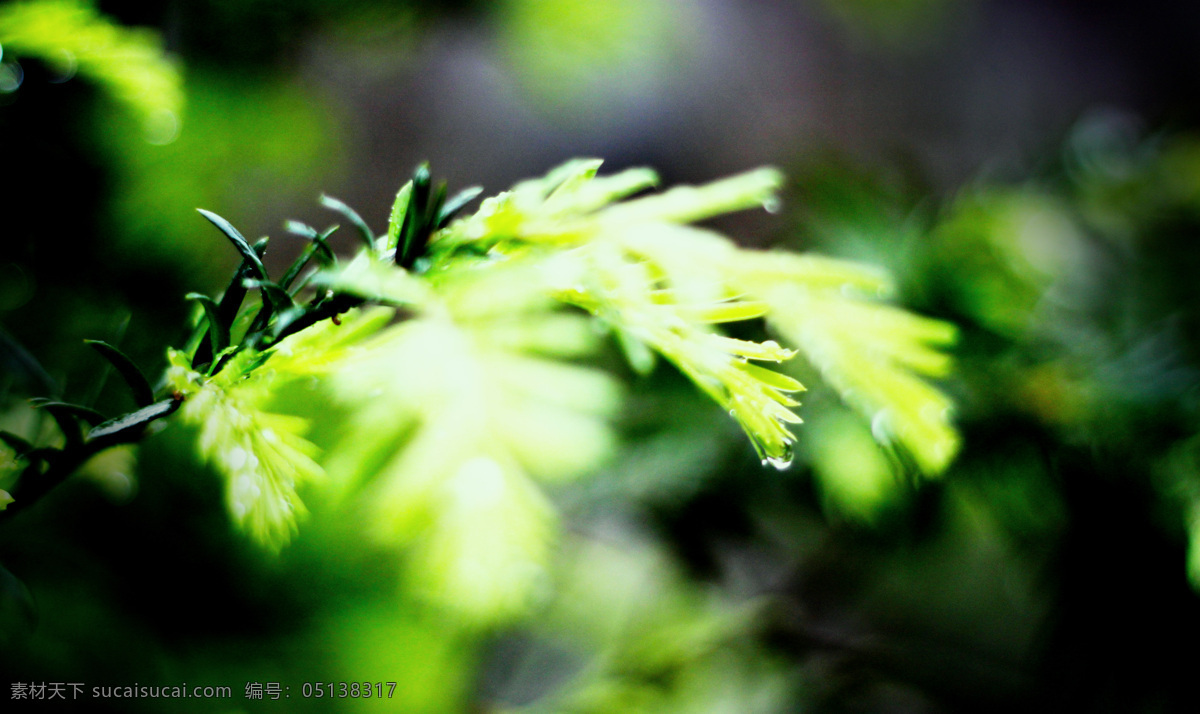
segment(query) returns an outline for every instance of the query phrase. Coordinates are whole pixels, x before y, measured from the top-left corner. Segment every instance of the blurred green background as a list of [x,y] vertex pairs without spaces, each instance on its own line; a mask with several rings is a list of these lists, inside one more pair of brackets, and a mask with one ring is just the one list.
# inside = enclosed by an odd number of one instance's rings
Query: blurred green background
[[[148,4],[115,0],[95,7],[154,53],[160,40],[182,80],[122,93],[123,81],[153,74],[128,56],[90,66],[82,53],[24,46],[0,3],[0,141],[5,153],[0,278],[0,336],[37,358],[37,369],[8,347],[0,376],[4,429],[36,431],[22,400],[55,392],[80,400],[95,391],[102,367],[82,339],[116,341],[150,373],[164,366],[164,346],[184,339],[188,290],[219,291],[238,258],[192,209],[217,210],[249,236],[275,235],[269,265],[290,259],[282,221],[334,222],[314,199],[321,190],[348,202],[379,231],[396,189],[422,159],[454,189],[479,182],[490,194],[578,154],[607,158],[606,170],[650,164],[670,183],[703,181],[768,162],[790,177],[781,213],[723,219],[718,226],[746,244],[810,250],[885,266],[898,277],[905,306],[959,325],[955,374],[944,386],[955,398],[964,451],[941,480],[920,483],[803,365],[795,368],[806,385],[798,462],[786,472],[763,469],[735,425],[668,369],[630,380],[619,453],[596,474],[553,491],[564,533],[541,607],[504,627],[476,628],[423,601],[395,553],[376,548],[330,504],[316,504],[297,541],[275,557],[231,528],[216,478],[196,462],[187,434],[171,427],[130,453],[116,453],[0,528],[0,700],[12,682],[81,682],[91,686],[229,685],[231,700],[86,700],[92,711],[727,712],[1189,711],[1194,705],[1200,599],[1200,126],[1200,10],[1178,2],[950,0],[497,0],[493,2],[210,0]],[[397,682],[392,699],[303,698],[304,682]],[[289,686],[288,702],[246,699],[247,682]],[[113,378],[95,396],[106,411],[133,408]]]

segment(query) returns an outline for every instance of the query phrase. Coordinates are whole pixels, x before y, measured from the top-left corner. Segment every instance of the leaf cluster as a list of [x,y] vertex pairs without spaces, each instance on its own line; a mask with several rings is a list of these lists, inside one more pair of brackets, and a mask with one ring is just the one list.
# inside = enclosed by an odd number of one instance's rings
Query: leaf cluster
[[[262,260],[268,239],[250,243],[232,224],[213,212],[200,210],[242,259],[220,295],[188,294],[197,306],[194,326],[182,349],[168,352],[168,400],[152,404],[153,392],[129,361],[103,342],[92,344],[127,380],[143,409],[84,434],[72,428],[87,412],[55,402],[44,407],[61,425],[69,449],[130,437],[150,422],[176,410],[196,429],[198,453],[223,476],[227,507],[237,523],[262,544],[276,550],[292,539],[305,512],[304,489],[318,487],[360,509],[378,541],[404,547],[411,585],[474,623],[500,622],[527,609],[547,579],[557,515],[545,487],[595,470],[613,452],[617,439],[611,424],[624,402],[620,380],[595,366],[595,355],[611,338],[636,376],[648,374],[660,360],[673,366],[742,428],[764,463],[785,469],[792,461],[800,381],[772,367],[801,354],[867,418],[877,438],[910,455],[915,470],[933,475],[945,467],[957,447],[946,398],[924,378],[945,375],[952,328],[878,302],[891,288],[885,276],[855,263],[774,251],[747,250],[695,222],[733,211],[774,206],[782,177],[768,168],[703,185],[650,193],[658,177],[646,168],[599,176],[600,160],[578,158],[483,201],[474,213],[456,218],[479,192],[476,187],[449,197],[423,164],[396,196],[386,232],[378,237],[352,208],[328,196],[320,201],[354,228],[363,246],[351,260],[338,260],[327,242],[333,232],[290,221],[286,229],[307,242],[290,266],[273,279]],[[276,396],[300,386],[337,407],[344,420],[326,451],[307,437],[311,422],[279,407]],[[722,326],[751,321],[781,340],[729,337]],[[18,458],[36,461],[39,453],[13,441]]]

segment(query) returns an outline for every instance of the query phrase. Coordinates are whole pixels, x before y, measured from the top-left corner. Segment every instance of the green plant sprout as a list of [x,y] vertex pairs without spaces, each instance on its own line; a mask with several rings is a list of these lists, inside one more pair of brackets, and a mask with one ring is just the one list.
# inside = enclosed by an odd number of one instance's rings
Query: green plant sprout
[[[879,302],[891,287],[885,275],[864,266],[826,258],[740,248],[722,235],[690,224],[729,212],[773,206],[783,177],[774,169],[761,169],[708,184],[648,194],[658,176],[644,168],[599,177],[600,160],[578,158],[483,201],[477,212],[458,218],[479,188],[449,196],[422,165],[397,195],[385,234],[377,237],[359,215],[335,198],[321,200],[352,226],[363,244],[352,260],[339,260],[326,242],[334,230],[288,223],[308,244],[284,274],[272,279],[262,261],[266,238],[253,245],[219,215],[200,210],[237,250],[242,261],[222,295],[188,294],[198,306],[192,335],[180,349],[170,349],[163,387],[154,391],[132,362],[106,343],[91,343],[128,383],[141,409],[112,420],[73,404],[38,403],[59,424],[63,445],[38,447],[16,434],[0,433],[20,471],[4,516],[27,505],[104,447],[138,441],[152,423],[175,412],[196,430],[198,451],[224,478],[227,508],[238,525],[267,548],[279,549],[294,536],[305,510],[304,488],[363,494],[372,531],[381,541],[406,545],[413,582],[476,621],[494,621],[520,611],[543,578],[554,530],[554,509],[540,485],[582,475],[602,463],[617,442],[611,421],[622,403],[618,379],[588,361],[611,334],[635,373],[648,374],[660,359],[671,364],[740,425],[764,464],[784,469],[792,462],[800,381],[774,368],[801,352],[871,425],[876,439],[908,455],[918,471],[932,476],[945,468],[958,447],[947,398],[925,380],[946,374],[952,327]],[[311,422],[277,407],[278,396],[290,392],[337,407],[342,435],[325,454],[305,436]],[[733,338],[722,333],[720,325],[759,320],[784,343]]]

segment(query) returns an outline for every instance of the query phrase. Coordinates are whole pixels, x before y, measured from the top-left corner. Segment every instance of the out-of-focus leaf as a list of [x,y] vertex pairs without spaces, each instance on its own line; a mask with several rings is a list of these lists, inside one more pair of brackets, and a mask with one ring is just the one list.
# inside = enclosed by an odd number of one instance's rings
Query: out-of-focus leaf
[[246,287],[260,290],[265,298],[265,302],[269,303],[276,314],[281,313],[291,308],[295,307],[295,303],[291,295],[285,290],[278,285],[265,281],[249,280],[245,282]]
[[35,405],[51,415],[65,439],[67,448],[73,448],[83,443],[83,433],[77,417],[72,409],[68,408],[60,402],[42,402]]
[[357,259],[317,273],[313,280],[314,284],[332,290],[379,302],[400,305],[420,305],[427,301],[429,293],[428,286],[414,278],[406,272],[395,270],[377,260],[361,260]]
[[266,411],[263,405],[270,393],[269,378],[256,371],[254,364],[262,359],[251,350],[243,350],[214,378],[207,380],[191,370],[188,360],[181,353],[171,352],[168,376],[173,388],[185,398],[181,412],[183,420],[199,429],[198,452],[219,470],[224,478],[227,506],[237,523],[263,545],[278,550],[294,535],[297,519],[307,512],[296,491],[302,484],[320,479],[323,471],[314,460],[318,449],[302,437],[308,423],[300,418]]
[[15,452],[18,457],[34,449],[34,445],[27,440],[17,435],[7,431],[0,431],[0,440]]
[[444,227],[462,211],[468,203],[476,198],[483,191],[482,187],[474,186],[463,190],[456,194],[444,203],[438,212],[435,227],[439,229]]
[[340,483],[363,486],[381,539],[408,545],[411,577],[422,591],[472,624],[503,621],[525,611],[544,576],[553,534],[553,513],[535,481],[571,478],[597,466],[613,445],[605,420],[617,404],[617,387],[598,371],[530,356],[553,338],[534,326],[540,324],[575,341],[576,326],[545,301],[528,302],[529,273],[519,270],[505,277],[517,295],[493,290],[494,280],[462,278],[438,287],[438,294],[455,321],[433,314],[391,326],[363,344],[343,362],[330,365],[335,398],[353,410],[343,442],[335,447],[326,462],[331,476]]
[[[18,637],[32,634],[37,624],[37,610],[34,600],[25,584],[0,564],[0,645],[8,647],[15,645]],[[0,490],[0,511],[4,510],[5,506],[13,500],[6,492]]]
[[148,30],[123,28],[113,23],[83,0],[41,0],[8,3],[0,8],[0,44],[6,53],[36,57],[68,76],[76,73],[93,81],[139,117],[144,127],[146,139],[153,143],[169,143],[178,132],[184,100],[180,71],[163,51],[160,36]]
[[1,327],[0,330],[0,368],[4,371],[22,378],[44,394],[50,395],[58,393],[58,387],[55,381],[29,352]]
[[559,686],[529,706],[504,710],[514,712],[717,712],[731,711],[765,713],[779,711],[787,693],[782,672],[753,642],[756,617],[756,604],[731,602],[694,589],[664,556],[641,543],[610,543],[576,539],[567,544],[556,584],[557,596],[535,626],[538,633],[586,646],[580,650],[598,653]]
[[853,522],[875,524],[888,507],[895,504],[903,483],[874,439],[868,425],[842,409],[827,409],[820,417],[812,419],[806,427],[803,440],[813,464],[813,469],[827,512]]
[[1048,192],[1028,187],[979,190],[960,196],[932,235],[939,261],[954,266],[947,283],[962,307],[985,327],[1011,338],[1024,339],[1056,304],[1079,302],[1079,295],[1073,295],[1072,281],[1084,280],[1097,258],[1067,204]]

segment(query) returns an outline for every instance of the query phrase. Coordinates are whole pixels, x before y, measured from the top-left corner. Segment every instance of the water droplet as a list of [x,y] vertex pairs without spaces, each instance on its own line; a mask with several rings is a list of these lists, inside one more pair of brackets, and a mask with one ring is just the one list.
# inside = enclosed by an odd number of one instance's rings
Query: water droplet
[[233,447],[227,452],[225,460],[227,468],[231,471],[237,471],[241,469],[246,465],[249,455],[247,451],[240,447]]
[[54,55],[54,60],[53,65],[59,74],[49,80],[52,83],[64,83],[73,78],[77,71],[78,63],[74,54],[65,49],[59,49]]
[[178,116],[173,112],[167,109],[160,109],[155,111],[146,119],[144,127],[146,142],[155,145],[165,145],[171,143],[178,137],[181,123]]
[[15,62],[6,62],[0,65],[0,93],[10,93],[16,91],[20,86],[23,80],[23,71],[20,65]]
[[769,213],[778,213],[782,208],[782,201],[777,197],[772,196],[772,197],[765,199],[762,203],[763,208]]
[[773,456],[766,456],[762,461],[763,466],[769,465],[780,471],[788,469],[793,462],[794,456],[794,452],[791,443],[784,443],[780,454]]

